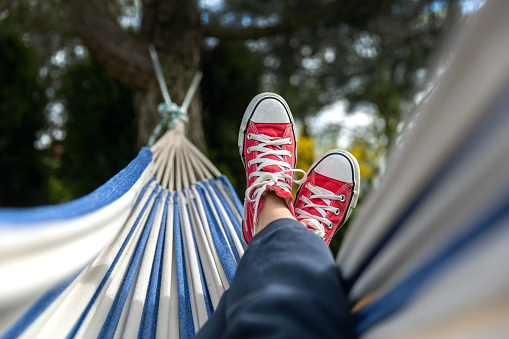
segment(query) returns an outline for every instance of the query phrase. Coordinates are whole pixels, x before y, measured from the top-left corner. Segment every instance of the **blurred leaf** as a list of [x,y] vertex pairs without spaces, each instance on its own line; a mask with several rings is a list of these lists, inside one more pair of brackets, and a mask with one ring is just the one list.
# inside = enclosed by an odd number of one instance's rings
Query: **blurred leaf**
[[34,51],[26,47],[17,33],[0,23],[0,175],[0,206],[25,206],[42,204],[49,202],[46,193],[46,178],[49,171],[42,161],[44,153],[34,148],[37,132],[45,126],[43,111],[46,102],[43,88],[36,80],[37,75],[36,56]]
[[62,143],[63,149],[60,170],[60,176],[76,197],[86,194],[90,192],[101,185],[123,168],[136,156],[134,119],[135,115],[130,91],[91,58],[70,68],[64,79],[64,85],[58,95],[67,102],[68,120],[66,127],[67,135]]
[[259,77],[262,71],[262,66],[259,57],[240,42],[222,42],[212,48],[204,48],[203,55],[203,70],[204,76],[201,86],[203,105],[203,113],[204,129],[207,141],[207,145],[210,159],[225,173],[229,174],[229,178],[240,197],[244,197],[245,185],[245,171],[239,153],[237,142],[240,124],[245,111],[250,101],[259,91]]

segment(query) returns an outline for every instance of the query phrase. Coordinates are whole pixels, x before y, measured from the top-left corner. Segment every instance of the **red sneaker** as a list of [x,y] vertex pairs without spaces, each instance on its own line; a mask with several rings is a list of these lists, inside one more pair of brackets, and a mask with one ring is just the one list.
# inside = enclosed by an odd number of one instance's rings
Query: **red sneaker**
[[264,203],[263,192],[272,191],[285,200],[292,214],[295,214],[293,207],[292,182],[299,183],[304,180],[297,181],[293,180],[293,172],[300,171],[294,169],[296,158],[296,140],[293,117],[287,104],[279,95],[271,93],[262,93],[253,98],[246,110],[240,128],[238,141],[239,151],[246,170],[247,187],[245,197],[243,219],[243,239],[246,246],[255,234],[255,228]]
[[357,204],[360,182],[360,172],[358,163],[354,156],[348,152],[340,150],[331,150],[326,153],[313,164],[307,174],[307,181],[298,189],[295,206],[296,218],[325,241],[329,245],[332,238],[337,231],[346,221]]

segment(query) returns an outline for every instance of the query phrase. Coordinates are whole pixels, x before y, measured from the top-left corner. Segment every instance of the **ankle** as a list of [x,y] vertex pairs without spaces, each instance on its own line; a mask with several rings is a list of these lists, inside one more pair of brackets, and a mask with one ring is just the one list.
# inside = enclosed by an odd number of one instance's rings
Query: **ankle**
[[274,192],[268,191],[263,194],[264,205],[259,215],[259,218],[255,230],[256,234],[260,232],[264,228],[273,221],[283,218],[290,218],[295,219],[294,215],[290,211],[287,204],[284,199],[280,197]]

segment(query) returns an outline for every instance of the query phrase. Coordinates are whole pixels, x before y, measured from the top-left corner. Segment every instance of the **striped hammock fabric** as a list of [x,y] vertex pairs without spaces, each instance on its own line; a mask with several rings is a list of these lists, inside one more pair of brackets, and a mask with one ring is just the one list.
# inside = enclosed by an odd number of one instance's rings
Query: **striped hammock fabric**
[[505,1],[487,1],[479,11],[458,30],[453,32],[433,79],[434,86],[417,111],[388,163],[388,167],[376,190],[363,203],[361,211],[349,229],[337,259],[347,286],[358,333],[367,338],[506,338],[509,333],[509,270],[506,265],[509,258],[509,33],[509,3]]
[[182,129],[178,128],[167,133],[150,149],[144,148],[132,163],[101,187],[83,198],[57,206],[22,209],[0,209],[0,313],[3,338],[32,338],[155,337],[192,337],[218,304],[220,296],[228,288],[244,248],[240,238],[240,229],[242,206],[229,182],[185,137]]
[[[358,334],[365,338],[505,338],[509,332],[509,271],[506,264],[509,259],[509,36],[509,2],[492,0],[484,2],[482,7],[451,39],[421,103],[392,154],[385,172],[374,192],[367,197],[346,235],[337,259],[351,305]],[[192,337],[214,309],[222,293],[227,289],[244,250],[240,237],[241,204],[227,180],[185,138],[179,128],[166,134],[150,149],[144,149],[128,167],[90,195],[64,205],[18,210],[0,209],[0,332],[3,338]]]

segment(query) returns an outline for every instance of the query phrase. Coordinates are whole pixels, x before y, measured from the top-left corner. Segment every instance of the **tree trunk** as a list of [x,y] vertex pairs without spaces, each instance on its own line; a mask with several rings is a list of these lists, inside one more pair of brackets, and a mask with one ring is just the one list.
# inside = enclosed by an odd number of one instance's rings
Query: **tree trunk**
[[[199,13],[196,0],[179,1],[175,0],[143,0],[143,19],[140,35],[134,37],[123,31],[117,23],[116,16],[104,0],[65,0],[71,22],[93,56],[100,62],[116,77],[132,89],[134,106],[137,113],[137,148],[145,146],[152,131],[161,119],[157,112],[157,107],[163,100],[148,51],[148,45],[152,44],[156,47],[171,98],[177,105],[181,105],[194,75],[200,68],[200,49],[203,37],[201,31]],[[205,146],[201,115],[201,100],[197,94],[188,110],[190,122],[188,132],[189,139],[203,150]]]
[[[200,16],[196,0],[187,1],[151,0],[144,0],[143,5],[143,20],[140,34],[142,39],[153,43],[157,50],[171,99],[180,107],[183,101],[193,77],[199,71],[200,63],[200,50],[202,39],[200,24]],[[138,143],[146,144],[152,130],[160,118],[153,108],[163,101],[159,85],[155,83],[156,79],[152,77],[152,83],[145,88],[135,91],[135,106],[140,115],[138,129]],[[204,149],[204,138],[201,115],[201,101],[197,95],[188,110],[189,116],[188,136],[199,148]]]
[[[133,90],[134,104],[137,116],[136,122],[137,124],[137,147],[138,149],[146,145],[151,133],[161,119],[156,108],[163,101],[159,86],[154,78],[146,88],[138,88]],[[200,150],[205,150],[205,142],[202,124],[201,109],[201,99],[197,92],[188,110],[189,116],[188,137]],[[178,85],[174,82],[170,83],[167,79],[170,94],[172,101],[181,105],[193,76],[190,72],[186,72],[190,74],[184,78],[189,79],[189,83],[183,83]],[[165,75],[168,76],[168,71],[165,71]]]

